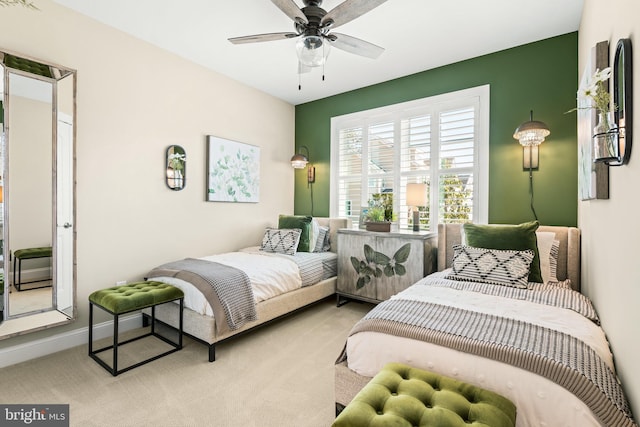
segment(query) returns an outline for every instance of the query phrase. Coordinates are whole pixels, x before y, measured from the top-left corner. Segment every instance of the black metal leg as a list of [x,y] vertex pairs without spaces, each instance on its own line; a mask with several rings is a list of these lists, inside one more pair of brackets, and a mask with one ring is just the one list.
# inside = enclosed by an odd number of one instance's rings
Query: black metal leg
[[179,327],[178,348],[182,349],[183,343],[183,318],[184,304],[184,300],[182,297],[180,300],[180,308],[179,323]]
[[88,347],[88,351],[89,355],[92,355],[93,351],[93,303],[89,303],[89,330]]
[[112,375],[117,377],[118,373],[117,364],[118,360],[117,356],[118,344],[118,330],[119,316],[118,314],[114,314],[114,326],[113,349],[113,362]]
[[210,344],[209,347],[209,362],[214,362],[215,360],[215,344]]

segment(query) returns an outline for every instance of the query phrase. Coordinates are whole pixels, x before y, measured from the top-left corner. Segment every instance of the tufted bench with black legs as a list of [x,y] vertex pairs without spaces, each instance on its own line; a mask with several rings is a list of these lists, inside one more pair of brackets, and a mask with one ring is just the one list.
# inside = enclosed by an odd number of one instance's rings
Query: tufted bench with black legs
[[[179,350],[182,348],[183,319],[183,309],[184,293],[180,289],[161,282],[145,281],[95,291],[89,297],[89,355],[114,376]],[[131,342],[144,338],[150,336],[154,336],[174,347],[165,352],[122,369],[118,370],[118,347]],[[151,308],[151,328],[149,333],[118,343],[118,321],[120,315],[149,307]],[[180,307],[180,316],[177,342],[173,342],[157,333],[155,329],[155,306],[166,303],[178,300]],[[114,316],[113,345],[93,350],[93,309],[94,305]],[[105,361],[99,358],[96,354],[113,348],[113,366],[109,366]]]
[[471,425],[481,427],[515,427],[516,407],[511,401],[496,393],[437,374],[398,363],[389,363],[362,389],[337,417],[332,427],[396,426],[401,427],[454,427]]
[[[21,274],[22,270],[22,261],[43,258],[52,258],[52,247],[38,247],[36,248],[29,248],[16,250],[13,254],[13,285],[18,291],[22,291],[22,278]],[[50,284],[45,286],[41,286],[37,288],[30,288],[28,290],[51,286]],[[16,278],[16,271],[17,273],[17,281]]]

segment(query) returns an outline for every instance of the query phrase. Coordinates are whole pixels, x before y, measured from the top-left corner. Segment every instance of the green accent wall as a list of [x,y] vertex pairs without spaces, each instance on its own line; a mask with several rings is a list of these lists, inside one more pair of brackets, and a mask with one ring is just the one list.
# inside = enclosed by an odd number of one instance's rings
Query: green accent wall
[[490,91],[489,223],[517,223],[533,220],[533,214],[530,207],[529,172],[522,169],[522,148],[513,137],[514,130],[522,123],[528,120],[530,110],[534,110],[534,119],[545,122],[552,133],[540,147],[540,167],[533,172],[534,207],[541,224],[577,226],[577,138],[576,113],[564,113],[575,107],[578,82],[577,32],[559,36],[418,73],[386,82],[296,106],[295,115],[295,147],[308,146],[311,160],[316,169],[316,182],[311,189],[307,188],[306,170],[296,170],[294,213],[308,215],[323,216],[329,216],[330,170],[330,123],[331,117],[488,84]]

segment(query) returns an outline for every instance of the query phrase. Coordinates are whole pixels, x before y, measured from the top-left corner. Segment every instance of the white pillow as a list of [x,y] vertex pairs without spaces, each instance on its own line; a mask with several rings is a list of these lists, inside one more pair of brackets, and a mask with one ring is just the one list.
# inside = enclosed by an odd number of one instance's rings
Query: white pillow
[[309,237],[310,237],[309,252],[313,252],[316,246],[320,232],[319,231],[319,224],[315,218],[313,218],[311,222]]
[[551,279],[551,269],[550,264],[551,250],[555,236],[555,232],[542,232],[536,231],[537,243],[539,255],[540,263],[541,274],[544,284],[548,283]]

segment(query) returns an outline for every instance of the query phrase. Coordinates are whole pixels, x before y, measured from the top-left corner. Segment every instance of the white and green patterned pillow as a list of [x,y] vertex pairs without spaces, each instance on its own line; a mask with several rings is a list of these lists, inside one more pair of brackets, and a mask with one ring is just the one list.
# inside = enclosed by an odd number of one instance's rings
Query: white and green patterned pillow
[[319,229],[319,235],[315,246],[312,252],[325,252],[329,251],[330,247],[329,237],[330,235],[328,227],[320,226]]
[[267,228],[265,231],[260,249],[261,251],[278,253],[282,253],[290,255],[294,255],[296,252],[302,231],[301,229],[277,229]]
[[528,280],[530,265],[534,257],[534,252],[529,249],[520,251],[516,250],[503,250],[479,248],[460,245],[453,245],[454,253],[452,264],[452,273],[447,276],[448,279],[455,280],[469,281],[528,289]]

